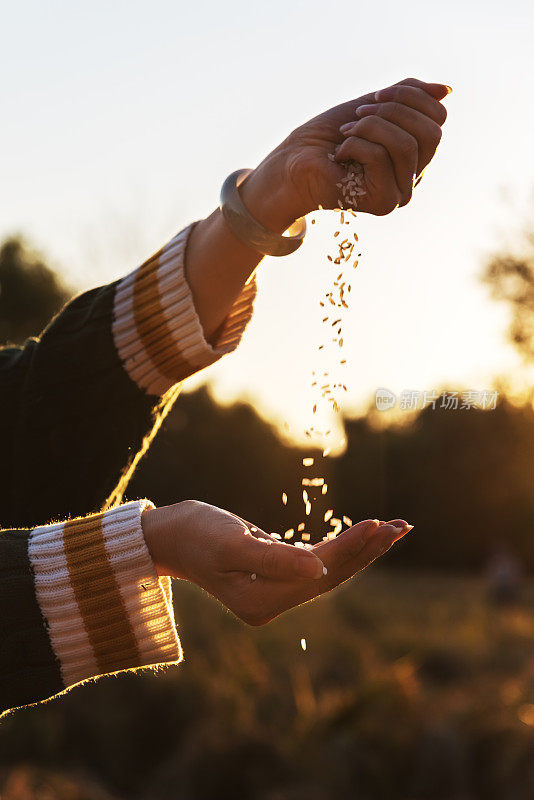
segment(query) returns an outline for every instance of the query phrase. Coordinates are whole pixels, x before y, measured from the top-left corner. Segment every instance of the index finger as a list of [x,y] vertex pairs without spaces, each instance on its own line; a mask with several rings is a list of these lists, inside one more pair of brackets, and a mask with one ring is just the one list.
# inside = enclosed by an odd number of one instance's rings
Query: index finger
[[327,541],[320,542],[313,547],[312,551],[317,554],[326,565],[330,573],[332,569],[336,569],[346,562],[352,559],[358,555],[373,535],[379,526],[379,521],[375,519],[362,521],[344,531],[334,538]]
[[403,536],[414,527],[404,520],[396,519],[385,523],[374,520],[366,520],[355,525],[341,533],[334,539],[319,543],[312,548],[312,552],[316,553],[327,566],[329,579],[336,579],[336,573],[348,564],[364,554],[367,547],[374,539],[377,532],[381,535],[391,536],[393,542]]
[[389,524],[379,525],[378,520],[366,520],[339,534],[335,539],[318,543],[309,552],[315,553],[327,567],[327,571],[320,580],[297,583],[293,581],[279,584],[279,589],[274,601],[269,591],[271,587],[265,583],[261,588],[274,609],[274,616],[331,590],[363,569],[391,546],[405,531],[402,527]]
[[428,83],[415,78],[407,78],[397,83],[396,85],[404,85],[411,86],[422,89],[425,91],[437,100],[440,100],[452,92],[452,87],[445,84],[437,83]]
[[379,90],[375,95],[375,101],[378,103],[386,103],[391,102],[407,106],[431,119],[436,123],[442,127],[447,117],[447,111],[444,105],[424,90],[410,85],[402,85],[398,85]]
[[395,526],[387,523],[378,527],[375,534],[371,536],[359,553],[353,558],[348,560],[335,571],[329,572],[330,589],[334,588],[352,577],[367,567],[375,560],[386,553],[393,545],[397,541],[409,532],[414,526],[409,526],[405,522],[405,527]]

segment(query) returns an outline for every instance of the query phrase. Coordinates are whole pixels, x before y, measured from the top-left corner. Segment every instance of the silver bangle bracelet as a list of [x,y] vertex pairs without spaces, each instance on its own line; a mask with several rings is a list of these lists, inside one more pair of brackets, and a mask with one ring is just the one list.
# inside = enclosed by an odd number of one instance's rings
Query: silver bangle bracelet
[[251,173],[251,169],[240,169],[229,175],[224,182],[221,190],[220,201],[220,208],[224,218],[235,235],[245,243],[262,255],[283,256],[291,254],[301,246],[306,232],[306,222],[304,217],[299,218],[288,229],[289,236],[280,235],[269,230],[252,217],[246,208],[240,196],[238,189],[241,182]]

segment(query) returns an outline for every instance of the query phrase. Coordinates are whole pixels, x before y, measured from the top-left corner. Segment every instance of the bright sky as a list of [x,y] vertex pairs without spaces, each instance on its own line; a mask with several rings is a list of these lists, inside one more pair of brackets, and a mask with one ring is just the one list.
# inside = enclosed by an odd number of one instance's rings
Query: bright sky
[[[128,271],[189,221],[207,215],[217,203],[220,184],[231,170],[254,165],[294,127],[328,107],[411,75],[453,85],[442,144],[410,206],[384,218],[358,217],[357,226],[363,256],[353,282],[350,323],[344,331],[348,391],[346,408],[363,409],[377,388],[426,390],[446,383],[453,388],[485,389],[495,374],[512,370],[518,362],[505,342],[506,312],[494,304],[476,278],[485,254],[513,236],[532,198],[533,56],[534,9],[530,0],[470,2],[455,0],[440,5],[419,1],[369,3],[275,0],[262,4],[239,1],[180,4],[165,0],[81,3],[22,0],[2,12],[3,45],[0,52],[3,156],[0,166],[0,236],[21,231],[81,290],[113,279]],[[297,436],[311,420],[310,381],[320,339],[317,304],[325,281],[325,254],[332,251],[333,215],[326,212],[316,218],[303,247],[291,258],[265,260],[259,271],[259,293],[255,317],[238,352],[202,374],[220,400],[246,396],[270,420],[290,422]]]

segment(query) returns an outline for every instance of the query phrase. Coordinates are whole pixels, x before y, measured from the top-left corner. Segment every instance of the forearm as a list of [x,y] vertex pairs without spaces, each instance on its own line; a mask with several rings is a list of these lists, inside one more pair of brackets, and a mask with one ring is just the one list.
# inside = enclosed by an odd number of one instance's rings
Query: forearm
[[[246,282],[262,259],[259,253],[246,245],[232,232],[218,208],[209,216],[196,225],[190,236],[185,262],[186,274],[205,336],[209,340],[221,325]],[[246,179],[240,186],[240,193],[244,203],[251,215],[265,227],[277,233],[282,233],[298,218],[298,210],[287,189],[286,171],[287,163],[284,148],[280,147],[268,156]]]
[[[255,286],[253,279],[243,289],[243,284],[259,259],[237,240],[233,249],[224,243],[233,235],[215,220],[216,235],[210,219],[198,224],[209,229],[196,240],[203,253],[193,272],[204,279],[208,300],[217,301],[210,304],[213,336],[207,340],[184,269],[188,238],[195,226],[184,228],[165,246],[119,282],[88,291],[72,300],[45,330],[39,341],[30,340],[25,347],[0,350],[0,434],[5,445],[0,474],[3,491],[0,501],[2,521],[18,527],[31,526],[37,520],[79,515],[102,507],[108,497],[117,499],[164,416],[163,405],[153,416],[159,397],[194,373],[235,349],[252,314]],[[218,247],[222,254],[221,266],[210,262]],[[229,258],[231,280],[226,288],[224,270]],[[241,251],[241,258],[224,255]],[[170,410],[170,398],[164,409]]]

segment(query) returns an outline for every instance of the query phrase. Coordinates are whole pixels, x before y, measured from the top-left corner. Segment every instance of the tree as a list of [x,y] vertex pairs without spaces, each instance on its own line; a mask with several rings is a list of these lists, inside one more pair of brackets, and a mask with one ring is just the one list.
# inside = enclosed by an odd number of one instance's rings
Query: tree
[[29,248],[21,237],[10,237],[0,246],[0,343],[21,344],[30,336],[39,335],[50,320],[70,297],[71,293],[56,273],[47,266],[39,255]]
[[509,328],[509,338],[528,363],[534,363],[534,230],[525,232],[525,245],[519,255],[509,252],[505,252],[496,254],[490,258],[483,272],[482,279],[490,288],[493,297],[497,300],[508,302],[511,312],[511,320]]

